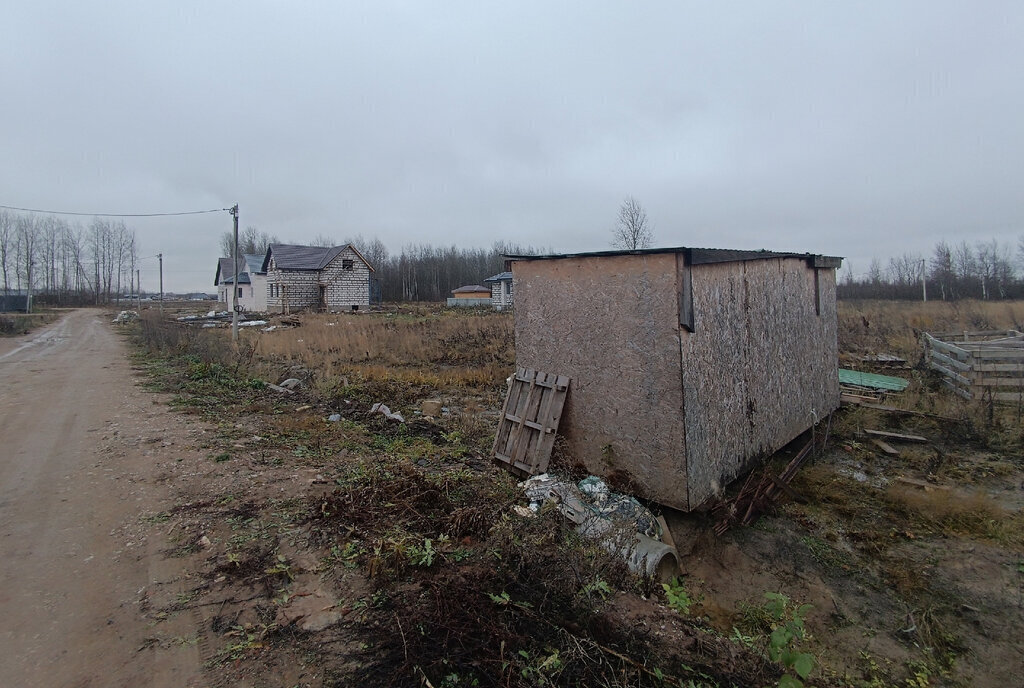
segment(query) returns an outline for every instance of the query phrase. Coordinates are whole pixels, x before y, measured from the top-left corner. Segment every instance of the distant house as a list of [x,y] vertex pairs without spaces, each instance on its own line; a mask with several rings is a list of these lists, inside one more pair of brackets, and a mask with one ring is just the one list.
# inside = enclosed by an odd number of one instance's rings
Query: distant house
[[452,290],[452,297],[447,298],[447,305],[451,307],[491,306],[491,292],[489,288],[481,285],[466,285]]
[[[238,271],[239,275],[237,288],[238,304],[242,310],[253,312],[265,312],[267,308],[267,296],[268,290],[266,272],[262,269],[263,256],[259,254],[245,254],[239,261]],[[231,258],[219,258],[215,282],[218,289],[218,301],[224,305],[225,309],[230,309],[233,304],[232,286],[234,282],[234,271]]]
[[492,305],[498,310],[502,310],[513,306],[512,276],[512,272],[507,271],[495,275],[486,279],[485,282],[490,285],[490,296]]
[[267,310],[284,313],[300,310],[317,310],[326,311],[357,310],[361,307],[368,307],[370,302],[371,274],[374,270],[360,253],[351,245],[324,247],[278,244],[271,244],[263,258],[261,269],[267,276]]

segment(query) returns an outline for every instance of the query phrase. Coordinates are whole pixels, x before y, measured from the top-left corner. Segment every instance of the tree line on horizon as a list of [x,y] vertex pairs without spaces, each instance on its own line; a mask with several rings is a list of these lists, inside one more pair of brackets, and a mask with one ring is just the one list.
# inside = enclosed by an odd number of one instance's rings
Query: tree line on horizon
[[31,291],[37,301],[61,305],[108,304],[133,286],[139,258],[135,231],[123,222],[93,218],[86,227],[52,215],[23,214],[0,209],[0,285],[3,293]]
[[836,295],[841,299],[875,299],[920,300],[926,295],[929,300],[957,300],[964,299],[997,300],[1024,298],[1024,234],[1019,240],[1015,255],[1012,245],[994,239],[973,244],[964,241],[954,244],[943,241],[937,242],[928,258],[916,253],[906,253],[889,259],[885,265],[878,259],[872,259],[867,273],[856,276],[849,264],[840,272]]

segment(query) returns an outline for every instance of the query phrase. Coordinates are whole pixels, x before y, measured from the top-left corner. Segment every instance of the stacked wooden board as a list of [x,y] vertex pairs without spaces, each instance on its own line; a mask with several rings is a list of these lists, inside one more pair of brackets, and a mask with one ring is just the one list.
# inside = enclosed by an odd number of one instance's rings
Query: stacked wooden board
[[942,375],[944,384],[963,398],[1012,403],[1024,403],[1024,333],[1014,330],[947,333],[925,333],[923,337],[926,359],[930,367]]

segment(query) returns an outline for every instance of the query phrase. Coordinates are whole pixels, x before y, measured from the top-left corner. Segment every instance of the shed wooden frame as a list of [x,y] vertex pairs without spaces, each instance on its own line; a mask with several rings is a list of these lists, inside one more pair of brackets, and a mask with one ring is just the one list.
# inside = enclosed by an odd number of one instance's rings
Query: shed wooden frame
[[571,461],[640,496],[683,510],[699,509],[760,458],[775,452],[839,406],[835,273],[841,258],[811,254],[684,248],[637,251],[509,257],[516,299],[515,318],[516,367],[551,372],[573,379],[559,428]]

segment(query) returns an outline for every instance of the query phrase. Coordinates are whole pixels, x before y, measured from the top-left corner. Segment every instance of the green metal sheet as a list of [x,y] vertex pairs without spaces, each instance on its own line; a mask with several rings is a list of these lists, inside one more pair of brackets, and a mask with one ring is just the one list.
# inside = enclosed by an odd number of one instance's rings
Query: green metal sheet
[[898,392],[902,391],[909,385],[909,381],[902,378],[863,372],[846,369],[839,369],[839,379],[841,384],[851,385],[881,390]]

